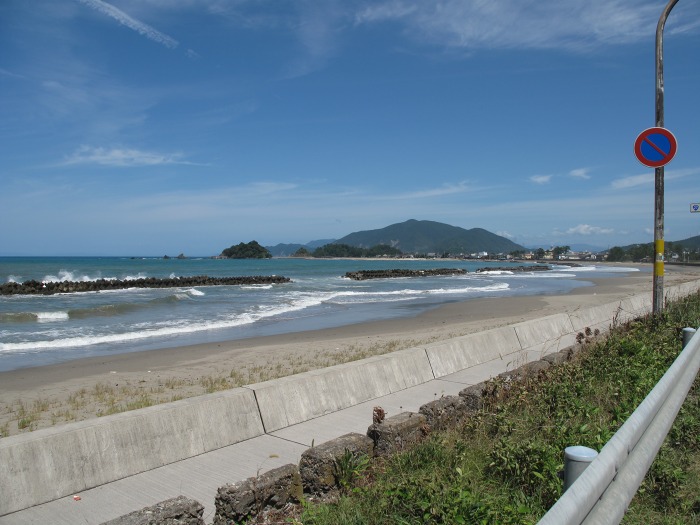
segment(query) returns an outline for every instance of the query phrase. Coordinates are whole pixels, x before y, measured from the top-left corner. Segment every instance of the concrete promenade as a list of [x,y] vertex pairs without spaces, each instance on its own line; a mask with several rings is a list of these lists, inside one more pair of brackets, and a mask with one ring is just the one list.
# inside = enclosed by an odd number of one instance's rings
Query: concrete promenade
[[[381,406],[390,416],[405,411],[418,412],[420,406],[444,395],[453,395],[470,386],[575,344],[577,334],[589,328],[605,332],[613,325],[651,312],[651,293],[644,293],[613,303],[537,319],[271,381],[131,412],[0,439],[0,525],[45,524],[98,524],[181,494],[205,505],[205,521],[210,524],[215,513],[214,500],[218,488],[289,463],[298,463],[302,453],[308,448],[350,432],[365,433],[372,422],[372,407]],[[698,291],[700,280],[667,288],[666,296],[674,299]]]

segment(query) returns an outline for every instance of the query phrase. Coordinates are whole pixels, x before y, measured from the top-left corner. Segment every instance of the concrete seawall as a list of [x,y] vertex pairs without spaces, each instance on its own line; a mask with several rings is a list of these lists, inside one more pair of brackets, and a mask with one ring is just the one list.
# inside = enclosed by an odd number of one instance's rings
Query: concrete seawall
[[250,390],[236,389],[227,392],[212,394],[142,409],[0,439],[0,463],[2,470],[0,482],[0,515],[25,508],[207,452],[263,434],[263,428],[254,395]]
[[255,394],[265,429],[268,433],[398,391],[435,379],[424,349],[414,348],[312,371],[248,386]]
[[[500,359],[513,368],[575,344],[577,334],[588,328],[605,333],[611,326],[651,313],[651,294],[641,294],[613,303],[550,316],[370,358],[222,392],[0,439],[0,516],[253,438],[480,365]],[[700,287],[700,280],[668,288],[665,295],[673,299],[697,292]]]

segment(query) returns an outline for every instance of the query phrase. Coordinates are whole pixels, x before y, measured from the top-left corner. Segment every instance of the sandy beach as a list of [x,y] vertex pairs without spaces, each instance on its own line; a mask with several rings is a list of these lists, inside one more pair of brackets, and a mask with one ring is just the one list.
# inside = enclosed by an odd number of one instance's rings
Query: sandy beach
[[[565,295],[486,298],[445,305],[414,317],[365,323],[334,328],[218,343],[205,344],[81,359],[54,365],[0,372],[0,435],[5,436],[198,395],[319,368],[540,317],[616,301],[653,290],[650,265],[637,265],[642,270],[621,277],[589,279],[595,285],[578,288]],[[700,267],[667,265],[664,280],[664,287],[700,278]]]

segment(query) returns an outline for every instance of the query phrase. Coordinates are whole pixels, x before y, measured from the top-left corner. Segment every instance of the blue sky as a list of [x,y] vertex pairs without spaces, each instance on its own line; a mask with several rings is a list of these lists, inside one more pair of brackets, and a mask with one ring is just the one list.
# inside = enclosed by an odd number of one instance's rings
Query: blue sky
[[[482,227],[526,246],[587,244],[605,247],[653,240],[654,171],[641,165],[632,154],[635,137],[654,123],[654,39],[656,24],[667,1],[635,0],[294,0],[3,0],[0,11],[0,255],[212,255],[233,244],[255,240],[265,245],[330,238],[413,219],[438,221],[465,228]],[[700,2],[681,0],[672,12],[665,29],[665,125],[678,137],[678,154],[665,170],[665,239],[675,241],[700,234],[700,215],[688,212],[700,198]]]

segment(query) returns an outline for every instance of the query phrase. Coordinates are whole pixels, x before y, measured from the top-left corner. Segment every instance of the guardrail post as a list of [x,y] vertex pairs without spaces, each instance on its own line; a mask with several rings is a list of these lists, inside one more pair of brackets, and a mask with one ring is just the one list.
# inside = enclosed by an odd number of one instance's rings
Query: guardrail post
[[688,344],[690,340],[696,332],[696,329],[688,327],[682,329],[682,345],[684,349],[687,344]]
[[565,458],[564,471],[564,491],[566,491],[578,478],[588,466],[597,456],[598,452],[588,447],[582,446],[570,446],[565,449],[564,454]]

